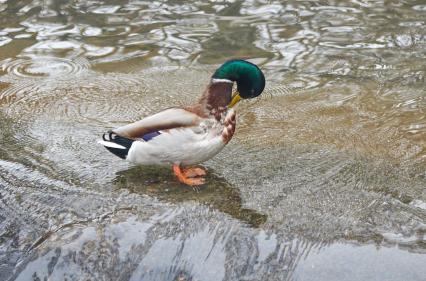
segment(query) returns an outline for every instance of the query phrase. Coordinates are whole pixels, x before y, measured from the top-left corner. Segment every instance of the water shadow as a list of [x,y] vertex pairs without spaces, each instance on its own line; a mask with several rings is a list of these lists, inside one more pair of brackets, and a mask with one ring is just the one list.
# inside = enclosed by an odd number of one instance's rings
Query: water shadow
[[158,167],[145,166],[145,167],[136,166],[126,170],[118,172],[113,184],[118,188],[124,188],[136,194],[143,194],[158,198],[159,200],[171,203],[177,203],[191,201],[204,205],[230,215],[235,218],[253,227],[257,228],[267,221],[267,216],[250,209],[244,208],[242,202],[239,190],[231,185],[223,178],[217,175],[211,170],[209,170],[206,179],[206,184],[195,190],[190,187],[180,184],[174,177],[170,169]]

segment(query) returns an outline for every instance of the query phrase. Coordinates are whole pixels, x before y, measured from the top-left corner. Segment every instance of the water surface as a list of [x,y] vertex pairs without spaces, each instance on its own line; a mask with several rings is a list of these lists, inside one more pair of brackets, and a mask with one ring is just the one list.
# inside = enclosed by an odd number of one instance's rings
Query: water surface
[[[426,53],[426,6],[423,1],[198,1],[187,3],[175,1],[0,1],[0,280],[260,280],[423,280],[426,275],[426,101],[425,97]],[[246,58],[258,64],[266,74],[267,87],[261,98],[240,103],[237,109],[237,131],[232,141],[219,155],[204,164],[209,172],[206,186],[196,192],[179,184],[167,168],[133,166],[115,157],[96,143],[105,130],[131,122],[170,106],[192,103],[201,94],[217,66],[229,58]]]

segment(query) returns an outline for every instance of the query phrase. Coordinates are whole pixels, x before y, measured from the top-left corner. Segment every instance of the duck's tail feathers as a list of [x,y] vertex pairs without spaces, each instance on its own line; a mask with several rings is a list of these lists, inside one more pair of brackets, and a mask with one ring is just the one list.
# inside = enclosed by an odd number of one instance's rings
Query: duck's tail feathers
[[111,131],[107,131],[109,132],[103,134],[102,139],[104,139],[97,142],[101,144],[112,153],[125,160],[127,156],[130,148],[131,147],[134,140],[123,137],[118,135]]

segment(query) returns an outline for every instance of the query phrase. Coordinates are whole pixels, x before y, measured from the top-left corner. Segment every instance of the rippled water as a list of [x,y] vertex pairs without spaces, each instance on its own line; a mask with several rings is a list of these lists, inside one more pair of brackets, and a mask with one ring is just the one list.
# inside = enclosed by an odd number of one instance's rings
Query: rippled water
[[[426,4],[422,1],[218,1],[183,2],[179,1],[0,1],[0,280],[182,280],[423,280],[426,275],[426,91]],[[177,183],[169,169],[154,167],[136,167],[121,161],[95,143],[104,130],[138,119],[168,106],[190,103],[200,95],[216,67],[224,61],[235,57],[251,59],[264,70],[267,80],[267,89],[260,99],[242,102],[237,109],[237,134],[222,153],[204,165],[209,171],[206,185],[198,193]]]

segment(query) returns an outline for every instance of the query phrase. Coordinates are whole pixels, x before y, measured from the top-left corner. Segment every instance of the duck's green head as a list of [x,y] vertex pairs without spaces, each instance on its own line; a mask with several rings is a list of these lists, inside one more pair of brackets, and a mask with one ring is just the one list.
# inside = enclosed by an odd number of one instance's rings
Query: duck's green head
[[237,92],[233,96],[230,104],[228,105],[231,107],[235,105],[240,99],[248,99],[256,97],[260,95],[264,89],[265,85],[265,78],[262,72],[259,67],[254,64],[247,61],[241,60],[230,60],[221,65],[215,72],[212,77],[212,79],[224,79],[232,81],[237,83]]

